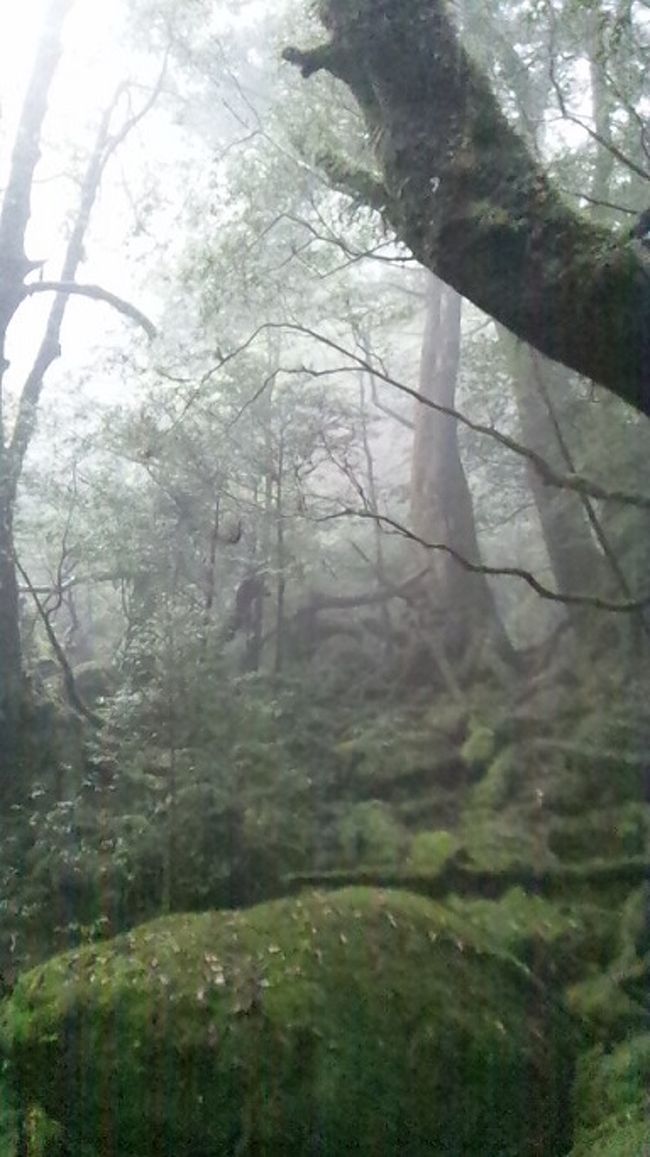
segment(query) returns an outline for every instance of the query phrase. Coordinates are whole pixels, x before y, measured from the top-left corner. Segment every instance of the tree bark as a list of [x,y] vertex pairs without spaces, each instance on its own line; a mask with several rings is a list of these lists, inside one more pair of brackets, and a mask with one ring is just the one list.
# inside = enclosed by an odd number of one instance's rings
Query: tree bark
[[[467,559],[480,564],[480,552],[471,493],[460,456],[457,421],[420,403],[415,404],[411,486],[411,519],[415,533],[426,542],[445,541]],[[435,599],[444,617],[444,640],[447,656],[452,663],[463,658],[479,635],[492,634],[503,657],[512,660],[514,652],[499,616],[493,594],[485,576],[464,571],[450,555],[441,555],[435,561]],[[461,298],[430,274],[427,278],[425,327],[422,346],[419,389],[422,396],[443,407],[454,408],[460,357],[461,329]]]
[[[367,386],[373,391],[374,382],[371,374],[361,374],[359,382],[359,404],[361,444],[365,461],[365,484],[367,505],[373,514],[378,515],[380,512],[374,456],[369,425]],[[389,584],[384,549],[385,541],[380,522],[376,521],[373,526],[374,534],[374,565],[375,569],[374,584],[378,590],[385,591]],[[378,605],[379,614],[382,626],[382,637],[385,659],[390,667],[394,658],[393,626],[388,601],[383,599]],[[369,351],[362,337],[362,347],[367,360]]]
[[287,556],[285,539],[284,482],[284,430],[281,426],[279,433],[275,477],[274,511],[275,515],[275,561],[277,572],[276,597],[276,640],[274,669],[277,676],[283,672],[285,657],[285,628],[286,578]]
[[[604,557],[597,549],[578,495],[547,486],[532,465],[528,464],[528,480],[539,518],[545,545],[558,590],[570,594],[595,592],[601,589],[606,570]],[[544,457],[551,467],[561,472],[567,471],[567,465],[561,453],[551,416],[537,387],[538,380],[548,388],[554,367],[544,362],[535,351],[519,342],[514,349],[510,335],[504,334],[507,356],[513,371],[513,389],[524,444]],[[574,616],[585,617],[574,609]]]
[[377,146],[380,180],[367,172],[351,172],[345,161],[325,161],[332,178],[348,188],[355,181],[360,194],[381,210],[398,235],[420,261],[460,293],[541,352],[601,384],[650,416],[650,258],[643,245],[612,234],[568,207],[520,136],[508,124],[485,77],[460,43],[443,0],[321,0],[320,17],[332,36],[329,42],[309,51],[286,48],[285,58],[300,66],[305,77],[323,68],[344,81],[357,98]]
[[24,296],[26,277],[35,264],[28,259],[25,250],[25,236],[31,212],[31,195],[34,173],[39,160],[42,129],[47,109],[50,87],[59,62],[62,28],[72,0],[52,0],[46,14],[43,29],[26,94],[11,159],[9,175],[0,212],[0,792],[4,793],[15,770],[14,761],[18,749],[19,725],[23,693],[19,615],[19,598],[13,544],[13,517],[16,483],[16,472],[13,453],[6,440],[4,417],[3,380],[9,365],[6,356],[7,330]]
[[16,755],[22,694],[21,642],[19,624],[19,596],[13,550],[13,504],[8,500],[5,489],[0,487],[0,798],[3,798],[15,770],[12,765]]

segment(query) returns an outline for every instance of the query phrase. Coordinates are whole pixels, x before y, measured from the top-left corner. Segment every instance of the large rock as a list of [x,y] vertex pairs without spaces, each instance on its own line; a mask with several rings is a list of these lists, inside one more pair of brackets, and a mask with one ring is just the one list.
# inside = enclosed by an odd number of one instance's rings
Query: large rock
[[570,1147],[566,1100],[570,1082],[571,1050],[565,1020],[522,966],[498,952],[459,915],[418,896],[359,888],[269,903],[248,911],[167,917],[118,938],[61,956],[23,976],[1,1016],[0,1029],[12,1077],[25,1104],[38,1104],[65,1127],[70,1154],[90,1149],[104,1157],[255,1155],[284,1157],[340,1154],[471,1157],[556,1157]]

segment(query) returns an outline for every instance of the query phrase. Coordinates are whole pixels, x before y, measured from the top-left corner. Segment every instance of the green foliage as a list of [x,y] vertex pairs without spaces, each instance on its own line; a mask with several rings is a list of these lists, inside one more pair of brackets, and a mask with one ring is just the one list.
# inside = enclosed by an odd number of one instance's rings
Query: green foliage
[[378,801],[369,801],[352,805],[347,808],[338,826],[338,834],[341,862],[345,864],[392,865],[398,864],[403,857],[406,841],[406,834],[402,825],[397,822],[388,806]]
[[493,729],[484,725],[480,724],[470,729],[468,736],[461,748],[461,756],[470,768],[484,769],[489,764],[495,753],[496,738]]
[[605,972],[571,986],[566,993],[567,1006],[582,1023],[593,1039],[605,1042],[608,1046],[642,1030],[647,1022],[647,1015],[644,1009],[621,988],[615,975]]
[[[562,1017],[521,967],[492,947],[463,917],[417,897],[352,889],[330,895],[309,895],[232,914],[217,913],[161,919],[112,942],[62,956],[22,977],[2,1017],[2,1038],[11,1062],[11,1075],[24,1101],[39,1103],[65,1126],[72,1148],[90,1142],[104,1154],[157,1152],[162,1140],[178,1154],[232,1151],[237,1145],[271,1154],[306,1155],[316,1143],[323,1154],[397,1152],[415,1156],[437,1150],[487,1157],[557,1156],[567,1138],[564,1098],[573,1045]],[[535,1033],[528,1028],[531,1006],[540,1010]]]
[[562,817],[551,828],[549,834],[549,847],[563,860],[582,860],[593,857],[595,849],[600,857],[614,859],[642,855],[647,846],[650,829],[650,808],[645,804],[629,801],[616,808],[599,808],[578,816]]
[[579,1138],[576,1146],[571,1151],[568,1157],[640,1157],[644,1154],[648,1136],[648,1121],[647,1106],[641,1105],[637,1110],[605,1122],[603,1126],[586,1134]]
[[583,902],[562,903],[527,894],[522,888],[512,888],[499,901],[469,900],[452,897],[449,902],[453,911],[460,913],[502,950],[508,951],[538,975],[552,980],[558,986],[577,981],[579,977],[590,976],[599,965],[603,966],[613,955],[616,933],[616,916],[609,911]]
[[407,867],[417,872],[435,873],[443,869],[452,857],[462,848],[462,844],[453,833],[442,830],[431,832],[420,832],[413,836],[410,844],[407,862]]
[[469,809],[475,808],[479,811],[484,809],[497,811],[508,802],[512,795],[517,782],[517,777],[521,772],[519,752],[516,747],[507,747],[500,750],[494,759],[490,762],[484,775],[472,792],[468,805]]

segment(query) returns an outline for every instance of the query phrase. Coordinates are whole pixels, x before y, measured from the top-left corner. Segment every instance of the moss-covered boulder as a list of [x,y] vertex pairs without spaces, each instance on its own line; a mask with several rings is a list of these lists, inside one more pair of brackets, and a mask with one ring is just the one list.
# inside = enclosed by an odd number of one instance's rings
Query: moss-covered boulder
[[25,1104],[37,1103],[64,1126],[73,1154],[89,1146],[102,1157],[138,1157],[169,1152],[178,1157],[213,1157],[217,1154],[297,1155],[456,1155],[460,1157],[554,1157],[571,1147],[566,1096],[570,1086],[571,1046],[566,1020],[522,966],[498,951],[463,917],[416,895],[358,888],[269,903],[248,911],[167,917],[118,938],[61,956],[23,976],[2,1012],[0,1031],[12,1078]]

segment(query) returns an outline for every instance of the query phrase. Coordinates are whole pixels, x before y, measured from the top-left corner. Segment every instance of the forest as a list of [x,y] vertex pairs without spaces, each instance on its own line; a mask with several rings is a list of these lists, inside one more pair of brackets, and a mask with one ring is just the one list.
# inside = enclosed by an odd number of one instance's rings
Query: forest
[[27,0],[0,8],[0,1157],[643,1157],[650,1152],[650,14],[647,0],[118,0]]

